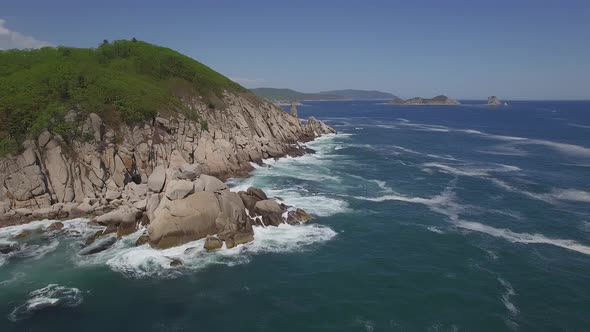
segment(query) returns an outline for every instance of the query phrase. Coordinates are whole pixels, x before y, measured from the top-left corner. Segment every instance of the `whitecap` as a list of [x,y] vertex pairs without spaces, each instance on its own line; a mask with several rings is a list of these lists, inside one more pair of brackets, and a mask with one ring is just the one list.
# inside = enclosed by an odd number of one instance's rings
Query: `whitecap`
[[58,306],[69,307],[74,307],[80,305],[83,301],[82,293],[79,289],[62,286],[55,284],[50,284],[47,286],[29,293],[29,299],[24,303],[14,308],[12,312],[8,315],[8,319],[14,322],[20,320],[29,318],[37,312],[49,308]]
[[[228,249],[224,246],[220,251],[208,252],[203,248],[204,239],[195,241],[173,248],[162,250],[153,249],[146,244],[138,247],[122,248],[113,250],[113,254],[109,256],[105,263],[112,269],[129,277],[136,278],[156,277],[163,278],[173,278],[181,275],[183,271],[198,270],[213,265],[222,265],[231,266],[248,263],[254,254],[267,253],[280,253],[304,250],[310,245],[330,240],[337,234],[329,227],[315,224],[309,225],[294,225],[282,224],[278,226],[263,227],[259,226],[254,226],[254,241]],[[171,267],[170,263],[174,260],[179,260],[184,264],[180,267]]]
[[436,168],[447,173],[464,176],[479,177],[485,177],[489,176],[491,172],[513,172],[522,171],[519,167],[511,165],[495,164],[487,166],[465,165],[452,165],[430,162],[432,163],[426,163],[421,166],[431,168]]
[[455,197],[454,193],[448,188],[440,194],[429,198],[419,197],[412,197],[399,194],[394,194],[371,198],[369,197],[355,197],[358,199],[380,202],[389,201],[400,201],[425,205],[433,211],[439,213],[448,217],[450,222],[455,226],[466,230],[480,232],[515,243],[530,244],[544,244],[551,245],[578,252],[583,254],[590,255],[590,246],[585,245],[572,240],[566,239],[550,238],[541,234],[519,233],[503,228],[497,228],[476,222],[462,220],[459,216],[470,212],[471,207],[467,205],[459,205],[454,201]]
[[517,307],[510,301],[511,297],[515,296],[516,294],[511,284],[507,281],[500,277],[497,278],[501,285],[505,288],[505,292],[501,295],[501,299],[503,303],[508,310],[511,315],[515,316],[519,314],[519,311]]

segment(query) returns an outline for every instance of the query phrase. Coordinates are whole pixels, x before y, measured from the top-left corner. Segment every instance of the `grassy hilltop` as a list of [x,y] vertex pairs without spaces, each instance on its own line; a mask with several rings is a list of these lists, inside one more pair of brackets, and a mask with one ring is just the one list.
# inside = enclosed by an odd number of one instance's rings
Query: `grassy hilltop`
[[67,138],[73,131],[63,118],[67,111],[74,109],[88,113],[93,112],[99,114],[109,125],[138,122],[152,117],[158,112],[185,112],[187,116],[198,119],[197,112],[188,108],[181,102],[182,98],[200,96],[212,108],[223,108],[222,92],[226,90],[246,94],[246,89],[203,64],[173,50],[134,40],[105,41],[97,48],[48,47],[36,50],[14,50],[0,51],[0,150],[0,156],[16,151],[24,139],[37,135],[46,128]]

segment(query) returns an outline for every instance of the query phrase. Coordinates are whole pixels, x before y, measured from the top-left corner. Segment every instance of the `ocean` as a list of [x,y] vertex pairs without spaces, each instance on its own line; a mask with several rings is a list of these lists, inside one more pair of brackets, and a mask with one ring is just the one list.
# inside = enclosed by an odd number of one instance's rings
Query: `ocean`
[[[462,106],[396,106],[374,101],[341,102],[306,102],[298,109],[301,119],[313,115],[338,129],[339,135],[325,136],[307,145],[317,152],[300,157],[266,161],[248,177],[228,181],[234,191],[256,185],[287,204],[303,208],[314,215],[313,223],[299,226],[255,227],[255,242],[227,250],[183,254],[187,247],[202,247],[202,241],[162,251],[134,246],[138,231],[105,252],[83,257],[76,254],[82,240],[95,231],[81,219],[67,221],[65,234],[50,238],[35,233],[18,254],[0,256],[0,331],[308,331],[588,331],[590,324],[590,102],[558,101],[508,101],[508,107],[486,107],[483,101],[464,101]],[[0,229],[0,242],[9,241],[24,228],[33,230],[48,224],[42,221],[23,226]],[[183,260],[183,267],[169,267],[171,257]]]

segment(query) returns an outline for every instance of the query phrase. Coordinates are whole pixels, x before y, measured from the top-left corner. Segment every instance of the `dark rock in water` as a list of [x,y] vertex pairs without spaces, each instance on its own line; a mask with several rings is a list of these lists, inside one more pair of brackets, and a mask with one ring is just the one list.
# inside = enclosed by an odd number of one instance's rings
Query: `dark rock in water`
[[170,266],[173,267],[178,267],[183,265],[182,261],[178,259],[171,259]]
[[102,235],[103,231],[101,230],[94,233],[94,234],[87,238],[84,245],[85,247],[90,245],[95,242],[96,239]]
[[312,219],[311,215],[306,212],[305,210],[298,208],[294,211],[289,211],[288,214],[287,223],[290,224],[294,224],[305,223],[311,220]]
[[149,242],[149,235],[141,235],[137,240],[135,244],[137,246],[139,246]]
[[248,211],[249,216],[253,216],[255,215],[254,211],[256,202],[260,201],[261,200],[257,197],[252,195],[250,195],[245,192],[239,192],[239,195],[245,207]]
[[226,248],[229,249],[235,247],[236,245],[235,241],[233,237],[227,237],[224,239],[226,246]]
[[199,248],[195,247],[189,247],[191,248],[187,248],[184,252],[184,255],[191,255],[197,253],[199,250]]
[[238,232],[240,233],[236,233],[233,238],[234,240],[235,245],[243,244],[254,241],[254,236],[253,232]]
[[48,226],[46,230],[50,232],[57,231],[59,231],[63,229],[64,228],[64,224],[61,222],[55,222]]
[[8,254],[12,252],[16,251],[20,248],[19,247],[18,243],[14,242],[10,242],[8,243],[0,243],[0,253],[3,254]]
[[246,192],[249,196],[250,195],[257,197],[260,200],[264,200],[268,199],[267,195],[264,192],[264,191],[258,188],[254,187],[249,187]]
[[270,225],[277,226],[284,222],[282,217],[283,211],[280,206],[276,201],[269,199],[266,200],[261,200],[256,203],[254,212],[258,215],[262,216],[262,221],[266,226]]
[[204,248],[208,251],[213,251],[222,248],[223,242],[218,237],[209,235],[206,239],[204,244]]
[[118,237],[114,236],[110,236],[107,238],[101,239],[97,241],[86,247],[79,252],[79,255],[89,255],[98,253],[106,250],[113,246],[116,242]]

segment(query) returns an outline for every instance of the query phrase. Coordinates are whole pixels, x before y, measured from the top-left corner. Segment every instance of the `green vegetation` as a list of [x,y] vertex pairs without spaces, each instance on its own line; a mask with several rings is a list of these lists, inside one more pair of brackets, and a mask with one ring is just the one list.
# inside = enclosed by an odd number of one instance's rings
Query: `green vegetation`
[[71,109],[84,113],[94,112],[100,115],[107,124],[116,127],[123,123],[133,123],[154,117],[157,113],[182,112],[193,119],[200,119],[197,113],[184,105],[183,98],[201,96],[211,109],[223,109],[222,94],[224,90],[236,92],[248,92],[244,88],[208,67],[173,50],[133,39],[110,42],[106,40],[96,49],[62,47],[33,50],[14,50],[0,51],[0,118],[0,156],[15,151],[24,139],[38,135],[45,127],[67,139],[72,139],[74,124],[64,122],[64,115]]

